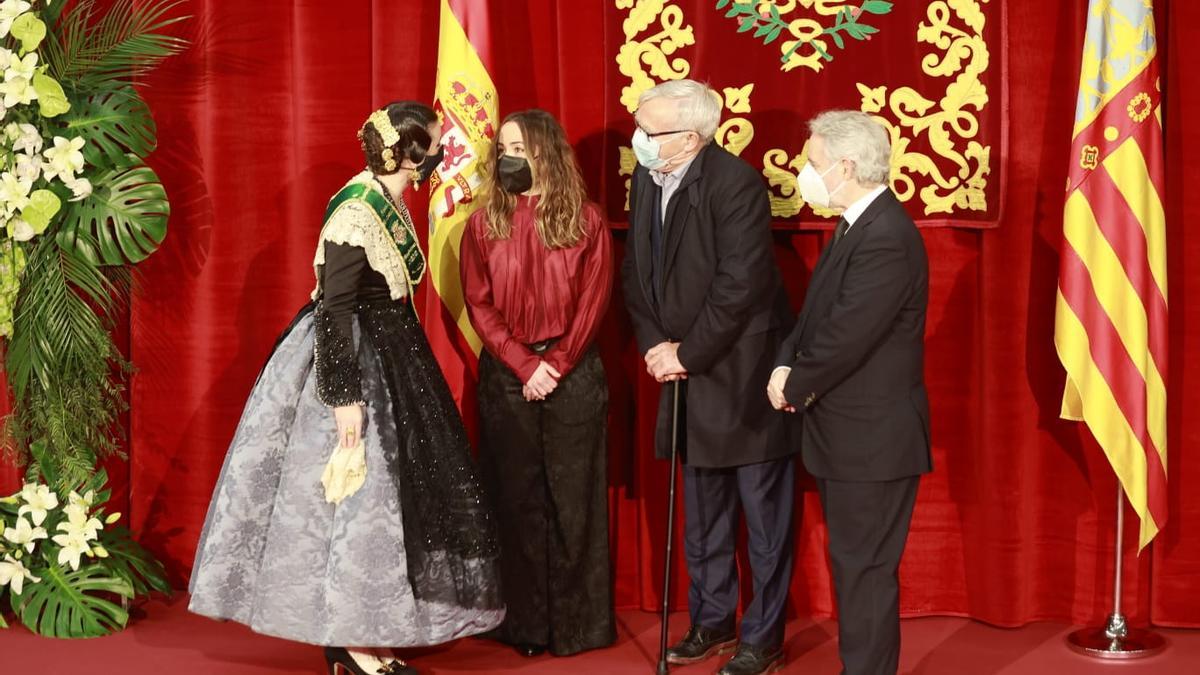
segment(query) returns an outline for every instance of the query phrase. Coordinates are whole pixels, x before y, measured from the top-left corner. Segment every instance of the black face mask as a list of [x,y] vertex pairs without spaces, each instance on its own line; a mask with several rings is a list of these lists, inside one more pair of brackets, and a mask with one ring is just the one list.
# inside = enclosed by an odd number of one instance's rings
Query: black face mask
[[531,168],[526,158],[504,155],[499,159],[497,168],[499,183],[504,190],[511,194],[521,194],[531,190],[533,183]]
[[444,156],[444,146],[439,146],[437,152],[432,154],[427,155],[420,165],[417,166],[418,178],[417,182],[421,183],[425,183],[433,173],[441,162]]

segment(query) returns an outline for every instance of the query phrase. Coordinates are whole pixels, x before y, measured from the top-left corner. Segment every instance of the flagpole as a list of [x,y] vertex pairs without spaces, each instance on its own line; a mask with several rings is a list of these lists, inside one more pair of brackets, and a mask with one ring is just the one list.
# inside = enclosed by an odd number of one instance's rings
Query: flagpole
[[1157,654],[1165,648],[1165,639],[1159,634],[1147,629],[1130,628],[1122,612],[1123,542],[1124,520],[1124,492],[1121,484],[1117,480],[1116,519],[1116,533],[1114,549],[1113,611],[1109,616],[1105,626],[1081,629],[1073,632],[1067,636],[1068,645],[1075,651],[1094,658],[1107,660],[1144,658]]

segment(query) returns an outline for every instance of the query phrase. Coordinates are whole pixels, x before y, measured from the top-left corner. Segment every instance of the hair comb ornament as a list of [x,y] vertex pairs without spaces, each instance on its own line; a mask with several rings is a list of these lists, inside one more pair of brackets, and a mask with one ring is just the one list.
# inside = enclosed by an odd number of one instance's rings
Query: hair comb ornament
[[375,127],[381,138],[385,147],[393,146],[399,142],[400,138],[399,132],[394,127],[386,110],[382,109],[372,113],[368,119],[368,123]]

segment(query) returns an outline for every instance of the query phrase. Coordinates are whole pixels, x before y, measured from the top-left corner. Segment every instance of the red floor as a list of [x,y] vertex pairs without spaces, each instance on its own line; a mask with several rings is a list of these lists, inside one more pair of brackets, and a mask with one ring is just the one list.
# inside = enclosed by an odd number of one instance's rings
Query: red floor
[[[97,640],[56,641],[40,638],[19,627],[0,632],[0,673],[7,675],[222,675],[321,674],[323,665],[319,648],[259,636],[236,624],[222,624],[186,613],[186,597],[181,595],[168,603],[154,602],[145,606],[145,614],[122,634]],[[1114,674],[1193,675],[1200,671],[1200,631],[1163,630],[1170,645],[1162,655],[1134,663],[1097,663],[1068,651],[1063,640],[1069,626],[1041,623],[1014,630],[993,628],[964,619],[926,618],[905,621],[900,673],[918,675],[1077,675]],[[626,611],[619,616],[619,642],[612,648],[565,659],[547,657],[525,659],[492,643],[471,639],[409,657],[424,674],[481,673],[519,673],[523,675],[637,673],[652,675],[656,661],[658,625],[653,614]],[[834,674],[838,673],[834,622],[796,622],[789,626],[786,673]],[[720,664],[716,662],[671,670],[680,675],[697,675],[714,671]],[[686,617],[678,614],[672,623],[676,634],[685,628]]]

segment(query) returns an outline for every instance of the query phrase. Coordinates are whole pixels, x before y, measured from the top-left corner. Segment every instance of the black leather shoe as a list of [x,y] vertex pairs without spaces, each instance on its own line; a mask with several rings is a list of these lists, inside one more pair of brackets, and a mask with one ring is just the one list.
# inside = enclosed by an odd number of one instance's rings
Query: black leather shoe
[[759,675],[776,672],[782,669],[784,664],[783,653],[779,647],[765,648],[760,648],[742,642],[733,658],[729,661],[718,671],[716,675]]
[[715,655],[726,653],[733,650],[737,644],[737,638],[735,633],[718,631],[699,626],[692,626],[681,640],[667,650],[667,661],[671,664],[683,665],[701,662]]
[[530,644],[517,644],[512,646],[517,653],[522,656],[530,658],[540,656],[546,652],[546,647],[542,645]]

